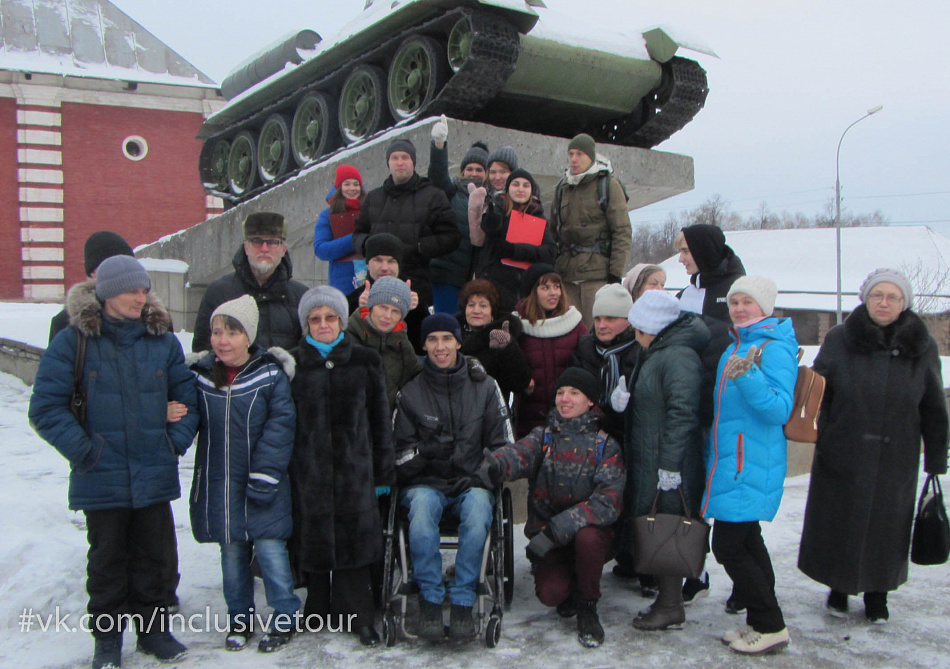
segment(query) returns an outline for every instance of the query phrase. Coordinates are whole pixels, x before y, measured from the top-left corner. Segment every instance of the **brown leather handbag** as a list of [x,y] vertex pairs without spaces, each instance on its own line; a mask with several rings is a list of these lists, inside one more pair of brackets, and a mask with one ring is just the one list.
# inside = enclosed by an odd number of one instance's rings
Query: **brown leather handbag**
[[[826,379],[813,369],[804,365],[799,365],[796,382],[794,390],[792,411],[784,427],[784,432],[788,440],[805,443],[817,443],[817,423],[826,386]],[[770,340],[762,344],[754,357],[755,364],[761,367],[761,358],[762,352]],[[797,357],[800,363],[804,353],[803,349],[799,347]]]
[[677,488],[685,515],[656,513],[661,491],[657,491],[649,514],[631,519],[634,542],[634,556],[635,570],[642,574],[675,576],[689,578],[697,578],[702,574],[707,550],[710,527],[701,517],[691,515],[682,488]]

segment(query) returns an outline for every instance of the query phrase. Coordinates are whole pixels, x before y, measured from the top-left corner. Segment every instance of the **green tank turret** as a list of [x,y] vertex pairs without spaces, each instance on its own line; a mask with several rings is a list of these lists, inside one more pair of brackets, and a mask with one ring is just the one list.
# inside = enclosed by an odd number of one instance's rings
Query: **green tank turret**
[[585,131],[599,141],[649,149],[686,125],[704,105],[708,90],[705,71],[694,61],[675,55],[680,44],[659,27],[644,33],[635,43],[618,35],[613,48],[564,37],[546,27],[538,10],[544,7],[542,0],[368,0],[363,13],[327,42],[310,29],[289,36],[238,66],[220,86],[229,103],[205,121],[197,136],[203,143],[198,166],[204,189],[232,203],[246,200],[342,149],[362,142],[394,125],[438,114],[566,138]]

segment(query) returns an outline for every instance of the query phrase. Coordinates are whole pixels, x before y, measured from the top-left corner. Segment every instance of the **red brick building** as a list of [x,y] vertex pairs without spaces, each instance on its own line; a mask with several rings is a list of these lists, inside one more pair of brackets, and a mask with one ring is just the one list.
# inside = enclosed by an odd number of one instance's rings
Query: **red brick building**
[[0,299],[61,300],[68,286],[83,279],[83,245],[89,234],[102,228],[120,232],[134,248],[195,224],[222,210],[221,200],[206,197],[196,173],[201,143],[194,138],[203,120],[223,104],[215,83],[106,0],[0,0],[0,179],[0,241],[6,249],[16,249],[0,263]]

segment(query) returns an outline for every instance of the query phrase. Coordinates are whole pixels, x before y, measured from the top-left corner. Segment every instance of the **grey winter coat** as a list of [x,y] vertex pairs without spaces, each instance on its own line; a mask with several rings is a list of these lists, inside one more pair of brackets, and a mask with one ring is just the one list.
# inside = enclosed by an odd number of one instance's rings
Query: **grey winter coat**
[[[702,432],[699,415],[702,374],[701,352],[709,341],[709,331],[699,316],[684,312],[679,318],[659,333],[647,350],[641,352],[629,384],[630,398],[626,412],[625,445],[625,459],[628,475],[625,499],[627,515],[635,517],[647,513],[657,493],[658,469],[681,473],[683,492],[693,511],[698,510],[703,490],[704,477]],[[677,492],[665,492],[660,494],[659,511],[665,513],[682,513],[682,504]]]
[[805,574],[835,590],[850,594],[894,590],[907,580],[910,535],[914,516],[921,445],[923,439],[925,471],[938,475],[947,471],[948,416],[936,343],[917,314],[905,310],[893,325],[883,329],[873,322],[862,304],[842,324],[829,331],[814,363],[814,369],[826,377],[827,387],[819,420],[818,435],[805,514],[798,565]]

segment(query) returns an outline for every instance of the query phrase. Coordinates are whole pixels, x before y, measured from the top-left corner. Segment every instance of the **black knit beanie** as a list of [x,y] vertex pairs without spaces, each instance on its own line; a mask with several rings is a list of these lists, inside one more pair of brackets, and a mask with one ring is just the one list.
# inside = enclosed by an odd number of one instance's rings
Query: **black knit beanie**
[[585,394],[589,400],[597,404],[601,392],[598,381],[591,373],[585,369],[578,367],[569,367],[561,374],[556,383],[555,392],[561,387],[566,386],[570,386],[576,388]]
[[112,231],[102,230],[91,234],[87,239],[84,246],[84,267],[86,275],[90,276],[106,258],[118,255],[134,256],[132,248],[120,235]]

